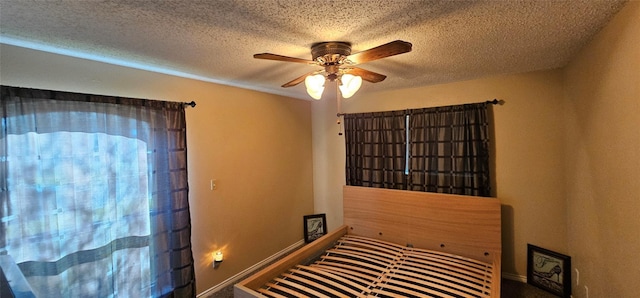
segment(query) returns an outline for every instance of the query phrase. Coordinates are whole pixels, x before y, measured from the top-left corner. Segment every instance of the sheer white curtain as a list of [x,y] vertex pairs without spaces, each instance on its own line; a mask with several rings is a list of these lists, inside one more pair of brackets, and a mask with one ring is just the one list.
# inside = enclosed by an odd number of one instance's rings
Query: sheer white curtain
[[194,296],[195,288],[190,242],[190,225],[186,177],[186,142],[184,138],[184,111],[178,104],[85,95],[8,87],[2,86],[2,128],[0,152],[0,171],[4,177],[0,195],[0,254],[9,254],[18,265],[37,297],[131,297]]

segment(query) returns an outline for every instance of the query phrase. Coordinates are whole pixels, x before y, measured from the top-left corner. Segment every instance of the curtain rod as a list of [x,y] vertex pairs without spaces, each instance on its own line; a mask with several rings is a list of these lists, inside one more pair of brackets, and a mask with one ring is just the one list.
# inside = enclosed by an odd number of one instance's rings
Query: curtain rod
[[188,106],[195,107],[196,105],[195,101],[190,101],[192,102],[183,102],[184,107],[185,106]]
[[[500,100],[494,99],[492,100],[488,100],[483,103],[486,103],[496,105],[498,104],[501,105],[505,103],[505,101],[504,100]],[[337,115],[338,117],[343,116],[349,113],[338,113]]]

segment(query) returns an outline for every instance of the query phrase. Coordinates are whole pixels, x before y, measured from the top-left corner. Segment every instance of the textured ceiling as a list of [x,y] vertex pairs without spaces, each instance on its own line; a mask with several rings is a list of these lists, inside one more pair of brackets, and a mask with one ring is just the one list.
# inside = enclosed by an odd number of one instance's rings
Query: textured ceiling
[[0,43],[62,51],[72,51],[72,55],[85,56],[89,55],[101,60],[178,73],[204,80],[299,98],[309,99],[303,84],[287,89],[280,85],[317,68],[303,64],[254,59],[252,54],[267,52],[311,60],[310,45],[323,41],[350,41],[354,53],[398,39],[413,43],[412,52],[362,64],[358,67],[387,75],[387,80],[374,84],[365,82],[356,96],[376,91],[429,85],[496,75],[562,67],[590,40],[623,5],[624,1],[575,0],[563,1],[428,1],[406,0],[318,1],[296,0],[176,1],[98,1],[94,0],[50,1],[0,0]]

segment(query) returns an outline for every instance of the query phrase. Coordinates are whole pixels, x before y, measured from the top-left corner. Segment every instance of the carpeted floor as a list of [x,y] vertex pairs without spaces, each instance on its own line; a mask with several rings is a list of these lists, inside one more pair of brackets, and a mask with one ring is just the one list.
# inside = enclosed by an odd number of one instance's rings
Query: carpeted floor
[[[502,285],[502,289],[501,298],[553,298],[557,296],[522,282],[505,279],[503,279]],[[209,296],[209,298],[229,298],[233,297],[233,286],[229,286]]]
[[501,297],[504,298],[553,298],[557,296],[538,288],[528,284],[513,280],[503,279],[502,282],[502,290]]

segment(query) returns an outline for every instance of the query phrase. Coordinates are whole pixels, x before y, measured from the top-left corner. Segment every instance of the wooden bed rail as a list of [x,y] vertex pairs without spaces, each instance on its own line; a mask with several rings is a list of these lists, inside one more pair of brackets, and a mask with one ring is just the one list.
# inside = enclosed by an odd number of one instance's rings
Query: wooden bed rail
[[251,276],[235,285],[234,293],[234,297],[240,298],[245,297],[251,297],[262,296],[254,290],[259,288],[273,278],[281,274],[296,265],[307,263],[321,254],[327,249],[333,246],[339,238],[346,234],[348,229],[345,225],[306,245],[299,249],[295,252],[268,266]]

